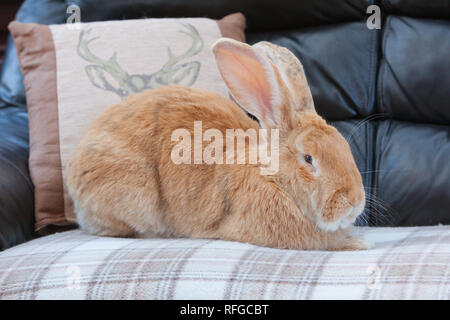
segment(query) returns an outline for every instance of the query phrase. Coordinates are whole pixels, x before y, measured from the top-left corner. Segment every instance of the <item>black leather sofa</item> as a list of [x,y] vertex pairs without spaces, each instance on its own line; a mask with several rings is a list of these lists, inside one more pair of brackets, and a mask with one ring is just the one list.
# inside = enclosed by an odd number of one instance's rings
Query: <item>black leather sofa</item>
[[[204,16],[218,18],[239,10],[247,16],[247,39],[250,44],[264,39],[285,46],[294,52],[303,63],[318,112],[348,136],[368,193],[373,195],[366,209],[366,219],[358,220],[358,224],[374,226],[414,226],[444,224],[450,224],[450,0],[339,0],[188,0],[80,0],[74,1],[52,0],[26,0],[17,14],[17,21],[47,24],[64,23],[67,18],[66,9],[71,2],[81,7],[81,21],[159,17]],[[37,236],[33,231],[33,185],[28,172],[28,141],[27,110],[23,79],[19,67],[14,45],[10,37],[0,78],[0,250],[13,246]],[[374,4],[381,8],[381,28],[370,30],[366,24],[368,18],[367,7]]]

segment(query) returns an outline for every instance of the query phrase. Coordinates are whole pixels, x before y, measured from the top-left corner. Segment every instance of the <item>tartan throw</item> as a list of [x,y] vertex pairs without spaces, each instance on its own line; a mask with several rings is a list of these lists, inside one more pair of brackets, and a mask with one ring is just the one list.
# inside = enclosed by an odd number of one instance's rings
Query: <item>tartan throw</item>
[[355,252],[329,252],[284,250],[259,247],[242,243],[213,240],[173,239],[128,239],[91,236],[77,229],[40,238],[4,251],[0,253],[0,299],[450,299],[450,226],[391,228],[356,228],[373,246],[371,250]]

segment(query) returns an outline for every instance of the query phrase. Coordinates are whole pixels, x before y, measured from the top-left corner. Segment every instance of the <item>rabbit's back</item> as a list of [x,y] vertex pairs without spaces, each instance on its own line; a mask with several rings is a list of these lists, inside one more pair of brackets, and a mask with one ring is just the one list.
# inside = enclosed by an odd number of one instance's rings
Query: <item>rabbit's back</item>
[[81,227],[92,233],[113,236],[128,236],[153,234],[164,235],[191,235],[200,233],[219,218],[223,211],[215,198],[221,197],[220,176],[215,165],[197,164],[188,164],[176,165],[171,158],[172,148],[178,143],[171,139],[173,131],[182,128],[194,135],[194,121],[201,121],[203,131],[212,128],[219,130],[225,135],[226,129],[235,128],[258,128],[258,124],[252,120],[233,102],[215,93],[181,86],[172,86],[148,91],[130,97],[123,102],[110,108],[94,120],[82,139],[67,167],[67,184],[69,193],[73,199],[78,221]]

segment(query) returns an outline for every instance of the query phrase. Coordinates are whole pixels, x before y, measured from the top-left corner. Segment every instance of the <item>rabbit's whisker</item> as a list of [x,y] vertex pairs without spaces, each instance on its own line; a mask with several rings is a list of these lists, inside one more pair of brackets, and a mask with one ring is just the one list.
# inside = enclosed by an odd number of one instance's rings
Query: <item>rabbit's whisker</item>
[[380,113],[376,114],[373,114],[369,116],[368,116],[360,121],[355,125],[350,133],[345,138],[350,144],[351,139],[356,131],[363,125],[366,123],[370,121],[378,118],[382,118],[388,115],[387,113]]

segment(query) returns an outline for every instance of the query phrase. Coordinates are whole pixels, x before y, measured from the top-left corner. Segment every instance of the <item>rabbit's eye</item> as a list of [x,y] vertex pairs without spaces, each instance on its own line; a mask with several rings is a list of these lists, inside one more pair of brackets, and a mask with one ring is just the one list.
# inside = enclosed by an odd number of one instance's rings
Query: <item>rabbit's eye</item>
[[304,159],[307,163],[312,164],[313,158],[312,160],[312,156],[308,155],[306,155],[305,154]]

